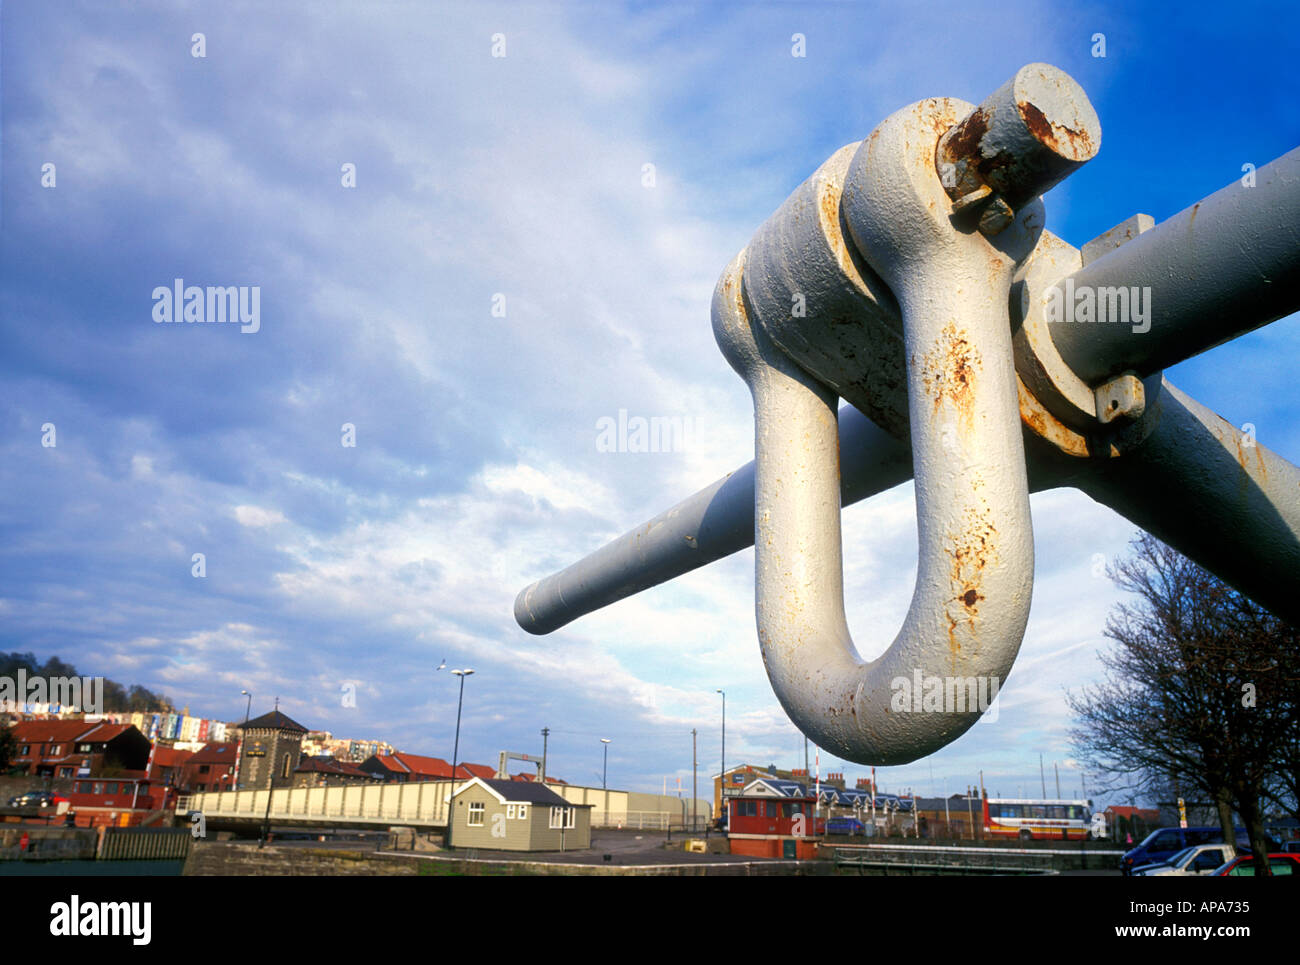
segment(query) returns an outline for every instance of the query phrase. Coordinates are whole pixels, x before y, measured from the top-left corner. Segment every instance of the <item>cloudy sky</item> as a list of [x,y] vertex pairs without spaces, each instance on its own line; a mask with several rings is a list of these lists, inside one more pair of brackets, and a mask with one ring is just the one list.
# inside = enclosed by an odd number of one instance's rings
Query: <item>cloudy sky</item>
[[[1105,130],[1100,157],[1047,197],[1048,228],[1077,246],[1139,210],[1161,220],[1300,143],[1292,53],[1300,16],[1292,5],[1133,11],[1116,4],[1032,4],[537,3],[498,8],[479,3],[85,3],[6,0],[0,15],[2,177],[0,313],[0,648],[60,656],[80,669],[163,691],[198,715],[240,719],[245,688],[309,726],[450,758],[457,683],[439,664],[476,669],[466,685],[461,757],[493,763],[500,749],[537,753],[547,725],[553,772],[574,782],[600,781],[600,737],[610,737],[610,784],[646,790],[691,780],[691,728],[699,729],[701,776],[719,765],[720,687],[727,691],[727,760],[799,766],[804,742],[771,695],[754,634],[750,551],[537,638],[512,620],[514,594],[753,457],[750,397],[713,344],[708,303],[717,275],[771,211],[828,156],[901,107],[931,95],[978,101],[1026,63],[1046,60],[1075,76],[1091,97]],[[1135,527],[1073,490],[1033,497],[1037,575],[1030,627],[998,716],[924,762],[880,770],[883,788],[942,794],[984,779],[992,791],[1038,793],[1038,753],[1074,793],[1065,692],[1097,678],[1105,617],[1120,596],[1093,564],[1123,553]],[[1300,337],[1294,316],[1168,372],[1170,379],[1289,459],[1300,460],[1291,365]],[[865,658],[892,640],[910,601],[917,548],[910,484],[844,511],[848,619]],[[153,291],[174,284],[259,288],[260,329],[155,323]],[[596,423],[619,412],[694,420],[690,446],[668,453],[600,452]],[[793,34],[805,35],[806,57],[792,57]]]

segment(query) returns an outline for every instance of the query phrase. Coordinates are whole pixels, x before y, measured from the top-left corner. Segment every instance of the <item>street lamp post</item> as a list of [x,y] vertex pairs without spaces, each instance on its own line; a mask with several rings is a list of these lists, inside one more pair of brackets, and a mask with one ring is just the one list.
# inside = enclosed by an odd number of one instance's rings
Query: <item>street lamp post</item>
[[725,691],[721,689],[714,691],[722,696],[722,717],[721,740],[721,764],[720,787],[720,799],[719,797],[720,809],[725,809],[725,796],[726,780],[725,757]]
[[452,809],[455,790],[456,772],[458,757],[459,732],[463,702],[463,694],[465,678],[476,671],[470,669],[455,669],[450,672],[460,678],[460,684],[451,776],[451,791],[448,803],[447,827],[446,844],[449,849],[452,845],[452,832],[454,817]]
[[[247,696],[246,711],[243,727],[241,730],[240,745],[241,750],[246,737],[246,731],[251,709],[251,705],[252,693],[245,689],[241,689],[241,695]],[[234,776],[235,780],[234,787],[237,791],[241,783],[243,762],[243,757],[241,752],[239,766],[239,772]]]

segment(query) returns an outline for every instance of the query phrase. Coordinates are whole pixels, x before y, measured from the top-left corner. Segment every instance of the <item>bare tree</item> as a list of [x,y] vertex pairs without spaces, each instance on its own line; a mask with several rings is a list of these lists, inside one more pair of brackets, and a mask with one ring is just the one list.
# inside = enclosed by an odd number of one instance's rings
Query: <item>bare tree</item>
[[1153,537],[1144,534],[1133,541],[1134,555],[1109,567],[1111,579],[1138,598],[1135,604],[1121,604],[1107,621],[1106,635],[1117,645],[1101,655],[1108,679],[1068,700],[1079,721],[1071,734],[1080,757],[1095,769],[1108,775],[1111,785],[1150,791],[1171,785],[1201,792],[1216,804],[1226,843],[1235,841],[1231,811],[1237,810],[1250,838],[1256,874],[1269,875],[1263,801],[1276,799],[1288,757],[1294,757],[1297,738],[1297,686],[1300,681],[1300,638],[1296,630]]

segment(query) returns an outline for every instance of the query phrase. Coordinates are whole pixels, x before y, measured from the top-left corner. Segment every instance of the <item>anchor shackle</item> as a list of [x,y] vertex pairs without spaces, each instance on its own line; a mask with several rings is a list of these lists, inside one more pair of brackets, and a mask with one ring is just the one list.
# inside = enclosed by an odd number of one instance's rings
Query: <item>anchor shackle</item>
[[[1033,549],[1025,461],[1008,304],[1013,275],[1035,249],[1044,217],[1038,195],[1093,155],[1101,140],[1095,114],[1076,84],[1054,68],[1037,64],[1025,68],[979,107],[951,99],[923,100],[888,117],[864,142],[839,151],[775,213],[725,271],[713,296],[713,327],[722,353],[750,387],[755,409],[756,620],[765,664],[777,698],[798,727],[822,746],[848,760],[866,764],[905,764],[946,745],[974,724],[1011,669],[1027,624],[1033,581]],[[862,662],[847,627],[843,597],[838,399],[841,395],[912,447],[919,537],[918,579],[908,613],[894,643],[875,661]],[[937,678],[946,699],[942,710],[900,692]]]

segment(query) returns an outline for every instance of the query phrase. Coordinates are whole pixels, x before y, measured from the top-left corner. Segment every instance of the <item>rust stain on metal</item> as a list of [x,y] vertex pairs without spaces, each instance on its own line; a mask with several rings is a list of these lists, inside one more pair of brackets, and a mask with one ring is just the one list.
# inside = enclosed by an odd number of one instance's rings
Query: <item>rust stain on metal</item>
[[1019,408],[1022,423],[1037,435],[1068,455],[1080,458],[1088,457],[1092,449],[1087,438],[1066,426],[1050,413],[1028,390],[1017,375],[1017,389]]
[[976,109],[963,121],[954,128],[944,144],[946,159],[955,162],[961,159],[970,159],[979,156],[979,146],[988,128],[988,116],[982,107]]
[[1058,153],[1070,158],[1090,157],[1096,153],[1090,132],[1086,130],[1076,130],[1063,125],[1053,123],[1034,103],[1024,102],[1017,105],[1028,129],[1040,142],[1054,149]]
[[944,328],[936,345],[925,357],[922,376],[927,392],[931,395],[936,413],[946,403],[953,406],[968,425],[972,417],[971,404],[976,371],[981,366],[981,359],[976,349],[968,339],[964,330],[960,331],[950,321]]

